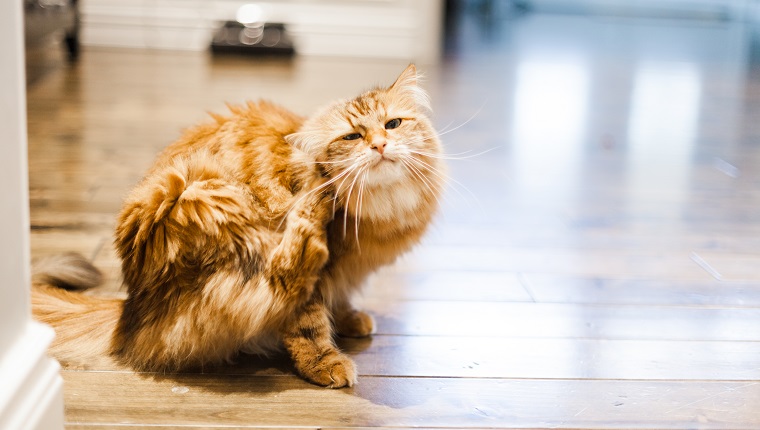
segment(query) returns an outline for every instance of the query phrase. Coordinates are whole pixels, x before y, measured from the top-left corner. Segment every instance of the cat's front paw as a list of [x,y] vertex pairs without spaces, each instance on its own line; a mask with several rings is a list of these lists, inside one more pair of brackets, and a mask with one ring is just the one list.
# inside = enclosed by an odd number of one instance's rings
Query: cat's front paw
[[335,330],[340,336],[349,337],[367,337],[375,332],[376,326],[374,319],[370,314],[362,311],[352,310],[336,317],[335,324]]
[[306,379],[316,384],[330,388],[340,388],[353,386],[357,381],[357,374],[356,367],[352,359],[341,353],[337,351],[324,355],[314,362],[297,367],[301,375]]
[[334,216],[334,210],[336,205],[335,200],[335,190],[331,183],[325,180],[319,180],[317,187],[319,190],[314,197],[313,215],[314,219],[319,221],[323,226],[332,220]]

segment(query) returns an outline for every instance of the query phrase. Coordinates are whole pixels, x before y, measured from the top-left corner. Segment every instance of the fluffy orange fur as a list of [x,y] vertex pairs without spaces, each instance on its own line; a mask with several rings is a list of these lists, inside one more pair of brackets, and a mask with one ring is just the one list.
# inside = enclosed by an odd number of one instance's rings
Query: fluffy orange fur
[[35,271],[32,305],[36,318],[55,327],[58,336],[50,351],[68,365],[85,366],[106,363],[150,371],[176,371],[228,360],[240,352],[262,353],[284,347],[293,359],[297,371],[310,382],[331,387],[352,386],[358,377],[352,360],[336,348],[332,335],[369,336],[376,328],[371,316],[350,306],[351,295],[376,268],[391,263],[417,243],[432,220],[442,188],[443,168],[440,143],[426,115],[430,105],[411,64],[390,87],[373,89],[353,99],[335,101],[306,120],[271,103],[259,102],[231,108],[230,116],[214,116],[214,121],[189,130],[163,153],[126,200],[118,220],[115,243],[122,263],[122,272],[127,291],[127,300],[104,300],[56,287],[83,288],[97,284],[98,270],[74,255],[52,259]]

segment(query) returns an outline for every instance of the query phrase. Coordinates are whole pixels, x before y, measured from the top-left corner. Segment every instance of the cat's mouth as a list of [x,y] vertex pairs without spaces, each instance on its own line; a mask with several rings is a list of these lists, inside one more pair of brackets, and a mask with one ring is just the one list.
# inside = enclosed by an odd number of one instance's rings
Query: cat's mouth
[[395,164],[395,160],[389,158],[382,156],[384,157],[377,158],[377,159],[371,167],[371,168],[377,170],[385,168],[383,167],[388,167]]
[[377,166],[385,163],[386,162],[395,163],[396,161],[395,159],[390,157],[386,154],[383,154],[376,158],[376,160],[373,166]]

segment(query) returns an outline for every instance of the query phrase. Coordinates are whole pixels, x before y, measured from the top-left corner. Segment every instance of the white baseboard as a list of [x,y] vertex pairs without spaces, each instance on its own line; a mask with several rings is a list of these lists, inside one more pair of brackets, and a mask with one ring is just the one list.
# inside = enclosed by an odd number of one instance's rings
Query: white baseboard
[[54,335],[53,331],[48,327],[30,320],[17,340],[0,358],[0,429],[37,430],[47,430],[62,429],[64,421],[63,412],[63,384],[58,363],[47,356],[47,349]]

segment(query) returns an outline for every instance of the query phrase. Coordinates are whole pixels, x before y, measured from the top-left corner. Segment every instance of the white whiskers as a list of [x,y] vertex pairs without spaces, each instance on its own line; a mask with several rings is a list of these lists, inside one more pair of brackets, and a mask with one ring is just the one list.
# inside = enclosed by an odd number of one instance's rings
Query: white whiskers
[[475,158],[499,149],[499,147],[494,147],[472,154],[471,155],[472,150],[462,152],[458,153],[448,154],[439,154],[426,152],[415,150],[409,150],[410,152],[432,158],[435,158],[445,160],[467,160]]
[[442,136],[449,133],[453,132],[461,128],[470,122],[476,117],[478,116],[488,102],[487,99],[469,118],[460,124],[452,128],[448,128],[453,122],[448,124],[442,128],[440,132],[437,132],[438,136]]
[[365,168],[360,181],[360,185],[358,197],[358,207],[355,216],[355,235],[358,252],[361,253],[361,246],[359,238],[359,231],[360,219],[362,218],[361,213],[362,215],[365,188],[366,180],[368,172]]
[[429,162],[423,160],[420,156],[434,158],[424,154],[420,154],[415,151],[409,150],[410,154],[419,155],[416,157],[412,155],[408,157],[408,160],[419,169],[423,169],[435,176],[444,184],[453,184],[452,189],[470,206],[470,200],[459,190],[460,188],[467,192],[481,210],[485,210],[484,209],[480,201],[474,193],[467,187],[463,184],[435,166]]
[[[356,170],[360,170],[354,175],[354,178],[348,190],[345,204],[343,230],[343,236],[346,237],[347,235],[347,222],[348,218],[347,214],[350,207],[351,201],[351,197],[355,186],[364,171],[363,169],[359,169],[359,167],[364,167],[364,165],[358,163],[354,166],[357,166]],[[356,209],[358,212],[358,195],[357,200],[355,206],[357,206]],[[336,190],[337,195],[341,190]],[[361,217],[357,212],[356,217]]]

